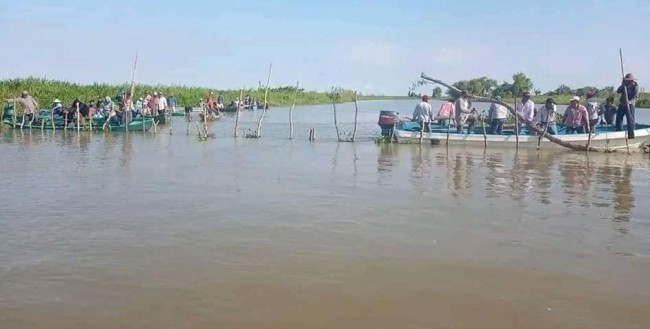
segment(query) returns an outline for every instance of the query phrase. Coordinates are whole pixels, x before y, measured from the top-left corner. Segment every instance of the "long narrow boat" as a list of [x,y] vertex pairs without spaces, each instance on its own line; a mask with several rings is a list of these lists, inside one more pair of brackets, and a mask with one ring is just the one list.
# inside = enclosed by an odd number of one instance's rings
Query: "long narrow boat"
[[[635,139],[628,139],[628,146],[626,146],[625,131],[617,131],[613,125],[603,126],[597,126],[591,138],[590,146],[614,151],[619,150],[625,150],[629,145],[629,149],[641,149],[650,139],[650,124],[636,124],[634,132]],[[483,136],[483,126],[476,126],[471,134],[466,134],[467,130],[466,126],[461,133],[456,133],[456,128],[452,125],[449,130],[449,145],[474,145],[483,147],[486,142],[490,146],[514,147],[518,140],[513,129],[505,129],[502,135],[487,134]],[[402,143],[419,142],[422,134],[422,140],[436,144],[445,144],[447,140],[447,126],[431,124],[431,132],[420,133],[419,123],[407,121],[400,121],[395,124],[393,135],[397,141]],[[566,134],[566,128],[558,124],[558,133],[556,137],[567,143],[584,146],[588,144],[589,134]],[[520,147],[537,147],[539,136],[528,135],[525,127],[518,137]],[[542,137],[541,148],[563,148]]]
[[[144,118],[147,119],[155,120],[157,123],[158,124],[162,125],[166,124],[167,119],[167,115],[164,113],[160,113],[160,114],[153,116],[149,115],[145,115]],[[139,117],[137,117],[133,120],[138,120]]]
[[[14,122],[12,106],[6,106],[3,111],[2,120],[3,124],[17,129],[48,130],[73,130],[96,131],[127,131],[127,125],[121,124],[106,124],[104,127],[105,118],[101,116],[92,118],[92,124],[87,120],[78,127],[76,121],[66,123],[63,117],[57,116],[54,117],[54,124],[52,124],[51,110],[41,110],[33,122],[23,122],[22,115],[16,116],[16,121]],[[128,131],[149,131],[153,126],[155,120],[146,118],[135,118],[128,126]]]

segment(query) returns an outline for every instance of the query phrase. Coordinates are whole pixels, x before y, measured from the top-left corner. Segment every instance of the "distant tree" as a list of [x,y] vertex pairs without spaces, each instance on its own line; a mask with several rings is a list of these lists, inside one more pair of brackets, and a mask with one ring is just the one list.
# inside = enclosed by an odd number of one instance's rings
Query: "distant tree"
[[434,87],[432,91],[432,97],[435,98],[440,98],[442,95],[442,89],[439,87]]
[[535,89],[534,92],[536,96],[542,95],[541,94],[541,90],[539,89]]
[[612,86],[608,86],[601,88],[602,91],[608,93],[613,93],[615,92],[615,88]]
[[517,96],[521,95],[524,91],[529,91],[533,88],[533,84],[530,78],[529,78],[523,73],[520,72],[513,75],[513,79],[512,88],[511,92],[515,95]]
[[557,88],[555,89],[554,94],[557,95],[564,95],[573,94],[573,90],[568,86],[563,84]]

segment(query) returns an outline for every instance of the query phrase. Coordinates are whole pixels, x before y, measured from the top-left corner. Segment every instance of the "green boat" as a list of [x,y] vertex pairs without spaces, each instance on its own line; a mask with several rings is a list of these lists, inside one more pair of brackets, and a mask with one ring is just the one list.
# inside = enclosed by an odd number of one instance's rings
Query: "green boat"
[[[163,113],[162,113],[155,116],[144,116],[145,119],[155,120],[157,123],[158,124],[162,125],[166,124],[167,119],[167,115]],[[137,117],[133,120],[137,120],[142,117],[140,115],[139,117]]]
[[171,114],[172,117],[181,117],[185,116],[185,111],[183,110],[175,110],[177,111],[173,111]]
[[35,119],[31,122],[23,122],[22,115],[17,115],[14,123],[14,114],[12,105],[6,105],[3,111],[2,121],[5,125],[19,129],[32,129],[55,130],[73,130],[96,131],[149,131],[153,126],[155,120],[148,118],[137,118],[127,125],[110,123],[106,124],[106,119],[102,116],[96,116],[77,127],[76,121],[66,124],[64,118],[56,116],[52,119],[51,110],[40,110]]

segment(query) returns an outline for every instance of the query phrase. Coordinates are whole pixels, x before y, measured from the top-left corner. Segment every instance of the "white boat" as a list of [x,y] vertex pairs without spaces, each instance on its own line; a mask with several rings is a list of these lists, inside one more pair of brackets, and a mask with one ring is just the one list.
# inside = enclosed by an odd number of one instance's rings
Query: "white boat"
[[[635,139],[629,139],[626,147],[626,131],[616,131],[614,126],[597,126],[591,138],[591,147],[604,149],[612,151],[619,150],[626,150],[628,146],[632,150],[641,150],[650,140],[650,125],[636,123],[634,133]],[[489,147],[515,147],[517,140],[514,129],[504,130],[503,135],[483,134],[483,128],[479,125],[475,127],[472,134],[466,134],[467,128],[463,128],[463,133],[457,133],[453,124],[450,128],[448,140],[450,145],[474,145],[484,147],[486,140]],[[398,143],[420,143],[421,133],[423,142],[443,145],[447,143],[447,126],[431,124],[431,132],[420,133],[420,126],[414,122],[402,121],[395,124],[393,135]],[[553,136],[567,143],[575,145],[587,146],[589,134],[563,134],[564,128],[558,125],[559,134]],[[526,147],[537,148],[539,136],[533,136],[523,133],[519,135],[519,147]],[[564,148],[544,138],[541,139],[541,148]]]

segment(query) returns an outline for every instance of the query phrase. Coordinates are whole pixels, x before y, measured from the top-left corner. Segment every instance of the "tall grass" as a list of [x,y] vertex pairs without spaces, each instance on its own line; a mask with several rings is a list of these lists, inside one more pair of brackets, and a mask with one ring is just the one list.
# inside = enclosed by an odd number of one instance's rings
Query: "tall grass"
[[[122,90],[129,91],[129,83],[119,84],[112,84],[98,83],[87,85],[72,83],[64,81],[52,80],[31,77],[23,79],[0,80],[0,97],[7,98],[19,97],[21,90],[27,90],[39,103],[41,107],[46,108],[50,106],[54,99],[60,99],[64,105],[69,105],[77,98],[86,102],[109,96],[113,98]],[[239,90],[218,90],[201,87],[194,87],[179,85],[136,85],[135,91],[136,97],[142,97],[145,92],[161,92],[166,95],[173,93],[177,98],[180,106],[194,106],[202,99],[206,98],[210,91],[223,95],[227,103],[239,97]],[[296,87],[278,87],[269,89],[269,104],[276,106],[291,105]],[[296,102],[299,105],[330,103],[330,92],[307,91],[300,88]],[[263,102],[264,88],[252,88],[244,91],[244,96],[249,95]],[[341,93],[341,102],[350,102],[354,100],[354,91],[346,90]],[[396,97],[364,95],[359,99],[373,99],[394,98]]]

